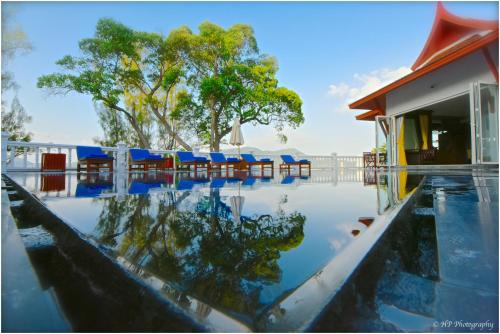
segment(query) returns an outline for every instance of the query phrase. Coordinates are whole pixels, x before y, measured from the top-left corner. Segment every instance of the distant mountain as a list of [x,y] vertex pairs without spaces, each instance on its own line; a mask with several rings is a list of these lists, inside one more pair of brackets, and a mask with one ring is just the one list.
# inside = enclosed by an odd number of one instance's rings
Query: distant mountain
[[[295,148],[290,148],[277,150],[273,151],[267,150],[262,150],[258,148],[249,146],[243,146],[245,147],[241,147],[240,152],[243,153],[250,153],[260,155],[278,155],[282,154],[301,155],[305,155],[304,153],[299,150]],[[231,154],[237,154],[239,150],[235,147],[235,148],[226,149],[220,150],[224,153]]]

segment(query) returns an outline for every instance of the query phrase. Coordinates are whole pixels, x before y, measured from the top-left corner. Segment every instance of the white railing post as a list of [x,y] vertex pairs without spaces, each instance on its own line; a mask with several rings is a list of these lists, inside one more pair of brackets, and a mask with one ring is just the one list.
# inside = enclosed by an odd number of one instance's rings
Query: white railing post
[[127,171],[127,147],[125,143],[120,141],[117,145],[116,164],[116,169],[118,173]]
[[17,147],[11,145],[10,148],[10,161],[9,163],[10,167],[15,167],[15,155]]
[[200,154],[200,146],[198,145],[194,145],[193,148],[193,155],[195,156],[199,156]]
[[331,162],[331,167],[335,169],[338,169],[338,157],[337,153],[333,152],[332,154],[331,152],[331,158],[332,164]]
[[68,148],[68,162],[67,169],[71,169],[72,167],[72,149],[70,148]]
[[117,145],[117,149],[115,157],[116,166],[115,164],[116,171],[113,176],[115,181],[117,197],[120,200],[124,199],[128,189],[128,176],[127,169],[128,171],[127,154],[128,148],[124,142],[118,142]]
[[23,150],[23,168],[26,169],[27,167],[28,150],[29,149],[25,147]]
[[1,169],[3,173],[5,173],[7,168],[7,143],[9,135],[10,134],[6,132],[2,132],[1,135],[1,150],[2,148],[1,155]]
[[36,169],[39,169],[40,167],[40,148],[38,147],[36,147],[34,148],[35,152],[35,165]]

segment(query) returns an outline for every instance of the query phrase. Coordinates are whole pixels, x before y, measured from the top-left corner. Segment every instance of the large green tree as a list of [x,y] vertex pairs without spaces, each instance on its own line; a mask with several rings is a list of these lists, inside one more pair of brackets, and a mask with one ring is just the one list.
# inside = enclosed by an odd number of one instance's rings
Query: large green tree
[[65,56],[56,63],[62,68],[62,72],[41,76],[38,81],[38,87],[47,89],[54,93],[76,92],[92,96],[94,101],[103,105],[108,109],[123,115],[136,133],[141,147],[151,147],[151,141],[144,129],[144,123],[151,117],[155,117],[158,125],[182,147],[190,150],[189,144],[179,136],[172,125],[170,96],[182,78],[183,63],[177,51],[177,46],[170,39],[159,34],[136,31],[122,24],[109,19],[102,19],[98,21],[94,38],[82,39],[79,43],[81,56]]
[[275,58],[260,54],[252,28],[248,25],[237,24],[227,29],[206,21],[200,25],[198,34],[193,33],[189,28],[183,27],[173,31],[170,36],[184,56],[187,66],[187,82],[190,88],[189,92],[182,95],[176,110],[176,115],[192,126],[203,141],[210,144],[210,149],[218,152],[222,138],[230,133],[232,123],[235,117],[239,117],[241,124],[249,123],[275,126],[280,134],[285,124],[295,128],[305,121],[301,108],[302,102],[298,94],[284,87],[279,86],[276,76],[278,66]]

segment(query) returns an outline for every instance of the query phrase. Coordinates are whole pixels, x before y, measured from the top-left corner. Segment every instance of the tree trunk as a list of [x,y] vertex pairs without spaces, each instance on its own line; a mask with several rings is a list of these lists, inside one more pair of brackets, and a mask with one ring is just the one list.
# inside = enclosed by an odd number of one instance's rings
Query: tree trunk
[[111,104],[107,104],[108,107],[124,114],[126,118],[129,122],[138,136],[139,138],[141,148],[150,148],[151,146],[149,141],[137,122],[137,121],[129,112],[122,108],[118,106]]
[[219,146],[218,142],[216,145],[217,137],[217,124],[218,122],[217,113],[215,109],[215,103],[212,98],[210,101],[211,127],[210,125],[210,150],[211,152],[216,151],[218,151]]
[[153,108],[152,107],[153,112],[160,122],[164,127],[170,136],[174,138],[175,141],[185,149],[189,151],[193,150],[192,149],[190,145],[186,143],[183,139],[179,137],[177,133],[175,133],[165,117],[164,117],[159,113],[157,109]]
[[130,122],[132,126],[137,134],[139,138],[140,144],[140,148],[151,148],[151,145],[140,127],[136,122],[136,121],[132,119]]
[[220,140],[221,140],[217,135],[214,139],[212,146],[213,146],[213,152],[219,152],[220,148]]

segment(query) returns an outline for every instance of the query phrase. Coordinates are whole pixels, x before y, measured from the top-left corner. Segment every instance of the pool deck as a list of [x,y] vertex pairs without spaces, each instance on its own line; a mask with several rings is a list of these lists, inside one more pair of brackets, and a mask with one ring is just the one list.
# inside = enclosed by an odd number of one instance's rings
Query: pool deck
[[438,322],[434,325],[437,331],[469,331],[463,324],[467,322],[474,323],[493,323],[498,331],[498,230],[499,213],[498,194],[498,177],[478,176],[469,177],[461,176],[433,176],[427,178],[427,183],[432,189],[434,200],[434,209],[438,252],[440,281],[435,285],[435,318]]

